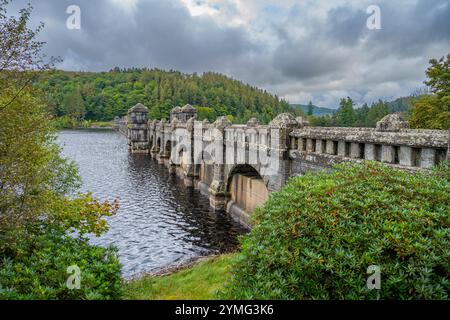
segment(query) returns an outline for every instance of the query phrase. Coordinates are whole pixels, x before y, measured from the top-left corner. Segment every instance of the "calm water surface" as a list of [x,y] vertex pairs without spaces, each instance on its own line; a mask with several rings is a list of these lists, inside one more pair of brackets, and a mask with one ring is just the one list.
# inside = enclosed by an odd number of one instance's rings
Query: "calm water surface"
[[110,230],[99,238],[92,237],[92,243],[103,246],[113,244],[119,248],[120,259],[123,266],[123,277],[128,278],[144,272],[151,272],[199,256],[229,251],[236,247],[238,235],[243,234],[245,230],[229,218],[226,213],[211,211],[208,199],[192,188],[186,188],[181,180],[168,173],[167,169],[144,155],[129,155],[125,137],[113,130],[77,130],[60,132],[58,142],[63,148],[63,155],[74,160],[79,165],[79,172],[83,182],[82,191],[92,191],[95,196],[103,200],[119,199],[120,208],[116,216],[108,218]]

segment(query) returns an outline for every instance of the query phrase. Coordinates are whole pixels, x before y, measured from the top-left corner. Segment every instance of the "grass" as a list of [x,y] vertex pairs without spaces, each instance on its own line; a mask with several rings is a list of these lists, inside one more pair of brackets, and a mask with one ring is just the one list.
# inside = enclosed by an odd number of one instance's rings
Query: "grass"
[[207,259],[187,269],[182,270],[166,276],[147,276],[140,279],[134,280],[126,284],[124,290],[124,298],[136,300],[207,300],[214,299],[215,294],[224,284],[230,277],[229,269],[233,255],[227,254]]

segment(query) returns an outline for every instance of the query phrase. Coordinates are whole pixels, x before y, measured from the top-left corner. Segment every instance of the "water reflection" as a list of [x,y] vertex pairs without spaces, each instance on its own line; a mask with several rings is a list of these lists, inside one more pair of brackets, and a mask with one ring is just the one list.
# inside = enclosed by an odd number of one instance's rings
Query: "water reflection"
[[77,162],[83,182],[83,191],[91,190],[95,196],[105,200],[119,198],[120,208],[116,216],[109,218],[110,230],[99,238],[92,238],[92,242],[99,245],[115,244],[118,248],[123,268],[123,274],[126,278],[142,272],[155,271],[163,267],[189,259],[197,256],[228,251],[236,247],[238,235],[246,231],[222,212],[215,212],[210,209],[208,199],[192,188],[186,188],[180,179],[168,173],[167,169],[144,155],[130,155],[127,150],[126,139],[117,132],[106,130],[61,131],[58,141],[63,147],[63,153]]

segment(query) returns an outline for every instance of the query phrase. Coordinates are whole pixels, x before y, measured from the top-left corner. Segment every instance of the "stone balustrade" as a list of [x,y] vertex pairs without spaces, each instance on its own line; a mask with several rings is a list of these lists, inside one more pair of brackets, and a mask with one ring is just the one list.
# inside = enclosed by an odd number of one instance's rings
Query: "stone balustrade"
[[245,124],[233,124],[225,117],[220,117],[212,124],[208,120],[196,121],[196,109],[189,105],[173,108],[169,120],[147,120],[148,110],[143,105],[139,104],[129,110],[127,117],[115,119],[114,127],[128,137],[129,148],[131,152],[148,154],[173,172],[181,177],[186,185],[196,188],[202,193],[208,196],[212,207],[226,210],[236,219],[246,226],[250,210],[261,204],[270,192],[279,190],[290,177],[311,171],[329,169],[335,164],[346,161],[360,162],[366,160],[379,161],[408,171],[427,170],[444,160],[450,160],[449,145],[449,130],[420,130],[410,129],[406,120],[399,114],[391,114],[379,121],[376,128],[344,128],[310,127],[307,121],[301,117],[295,118],[289,113],[280,114],[267,125],[261,125],[254,117]]
[[291,156],[301,158],[307,161],[320,162],[324,165],[331,165],[342,161],[357,160],[373,160],[410,169],[420,168],[428,169],[447,158],[448,146],[448,132],[439,130],[426,130],[402,129],[393,132],[385,131],[379,131],[374,128],[330,128],[307,127],[295,130],[291,134]]

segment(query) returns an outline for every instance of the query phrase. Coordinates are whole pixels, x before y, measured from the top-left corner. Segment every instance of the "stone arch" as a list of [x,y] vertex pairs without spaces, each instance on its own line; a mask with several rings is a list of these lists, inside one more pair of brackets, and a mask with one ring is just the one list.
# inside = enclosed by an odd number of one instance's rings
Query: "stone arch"
[[234,166],[229,172],[226,184],[226,190],[230,197],[230,201],[234,206],[238,206],[241,210],[249,214],[256,208],[264,204],[268,197],[269,193],[268,186],[268,181],[259,172],[254,166],[247,164],[240,164]]

